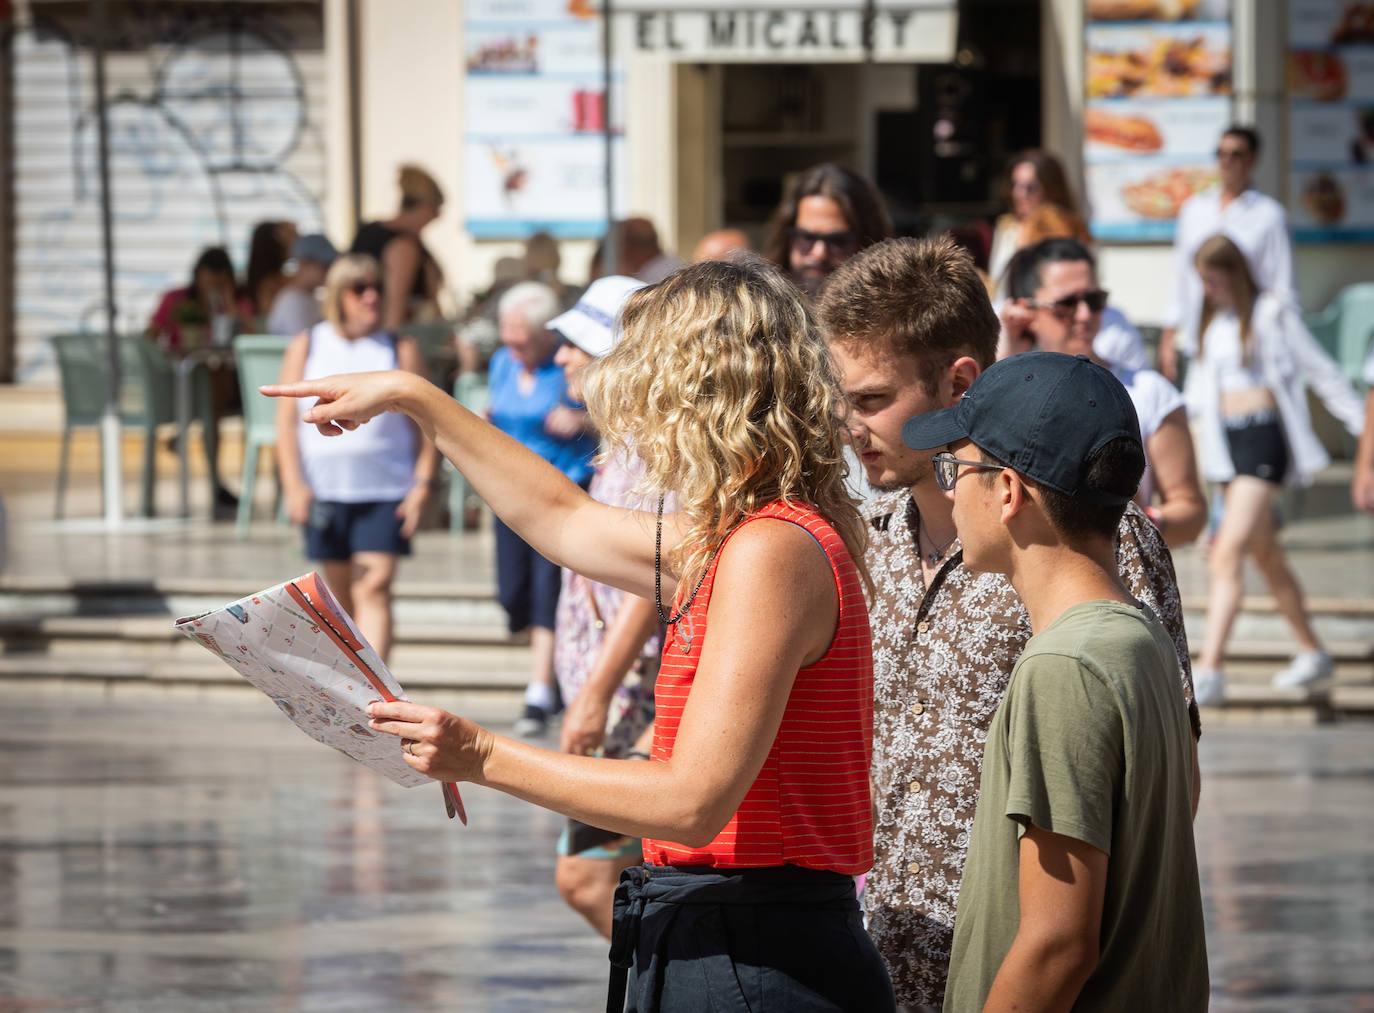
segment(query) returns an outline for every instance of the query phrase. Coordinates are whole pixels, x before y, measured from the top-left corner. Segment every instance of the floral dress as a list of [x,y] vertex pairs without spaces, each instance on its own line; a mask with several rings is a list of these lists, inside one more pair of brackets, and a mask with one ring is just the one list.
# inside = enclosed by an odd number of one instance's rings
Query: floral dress
[[[574,699],[586,682],[601,646],[604,629],[598,626],[598,613],[603,625],[609,626],[626,598],[626,592],[590,580],[564,568],[555,624],[555,673],[565,703]],[[608,718],[603,750],[606,756],[618,756],[630,749],[654,718],[653,681],[662,644],[662,629],[647,641],[635,666],[615,691]],[[598,466],[588,492],[597,501],[616,507],[656,509],[656,502],[647,504],[634,490],[642,475],[642,464],[637,457],[618,456]],[[669,496],[664,509],[670,513],[675,507]]]

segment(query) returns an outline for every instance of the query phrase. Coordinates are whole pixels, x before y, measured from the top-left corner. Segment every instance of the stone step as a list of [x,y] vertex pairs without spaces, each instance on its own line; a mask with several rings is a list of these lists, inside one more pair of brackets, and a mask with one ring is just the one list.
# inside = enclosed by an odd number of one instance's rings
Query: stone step
[[[117,644],[133,649],[170,649],[197,646],[174,628],[171,614],[157,615],[94,615],[0,616],[0,642],[7,650],[32,649],[48,646],[54,649],[70,646],[78,650],[107,649]],[[522,646],[527,640],[511,637],[503,628],[488,624],[472,625],[459,622],[429,623],[397,621],[394,638],[399,643],[420,646],[475,646],[506,648]]]
[[[202,649],[199,656],[151,658],[67,655],[38,651],[21,651],[0,655],[0,680],[13,686],[35,681],[114,685],[144,684],[153,685],[171,684],[251,688],[235,671]],[[417,657],[399,651],[389,664],[397,678],[413,697],[418,690],[515,692],[523,688],[528,677],[529,661],[514,654],[515,663],[463,654],[441,659]]]
[[[12,618],[27,619],[38,617],[123,617],[149,615],[174,618],[201,615],[244,596],[244,581],[208,578],[181,578],[123,582],[84,582],[65,579],[0,575],[0,621]],[[452,624],[471,628],[486,627],[504,631],[505,615],[494,595],[494,589],[486,583],[412,581],[399,583],[393,591],[393,609],[398,625],[419,627]]]
[[[1328,597],[1313,597],[1307,601],[1313,626],[1320,640],[1329,643],[1365,644],[1368,656],[1374,656],[1374,600]],[[1283,654],[1292,654],[1297,646],[1286,622],[1278,611],[1273,599],[1266,596],[1245,597],[1232,629],[1228,652],[1243,651],[1248,642],[1262,642],[1273,646]],[[1184,596],[1184,620],[1191,644],[1200,646],[1206,629],[1206,601],[1198,596]]]

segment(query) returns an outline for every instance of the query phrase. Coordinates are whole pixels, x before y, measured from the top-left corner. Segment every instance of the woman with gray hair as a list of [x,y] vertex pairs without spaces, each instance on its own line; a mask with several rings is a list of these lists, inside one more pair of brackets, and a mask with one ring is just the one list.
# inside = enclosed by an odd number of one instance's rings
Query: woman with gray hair
[[[391,588],[398,558],[410,552],[409,540],[417,526],[435,476],[436,458],[433,442],[406,416],[389,413],[380,416],[359,441],[346,446],[299,422],[305,406],[284,398],[277,410],[277,461],[288,517],[304,528],[307,557],[321,562],[327,584],[377,653],[386,660],[392,640]],[[326,275],[325,320],[296,336],[285,353],[279,380],[284,383],[334,374],[400,369],[423,375],[425,363],[413,338],[398,338],[381,327],[382,290],[379,263],[370,255],[353,253],[337,258]]]
[[[537,281],[514,284],[500,299],[498,311],[501,346],[490,362],[488,416],[493,425],[539,455],[584,488],[590,482],[597,443],[583,407],[571,404],[563,371],[553,360],[560,338],[546,326],[562,310],[557,296],[550,287]],[[507,613],[509,629],[513,634],[529,628],[533,658],[531,676],[525,692],[525,707],[514,729],[521,735],[541,735],[557,708],[553,669],[555,617],[561,582],[560,568],[535,551],[498,518],[494,519],[499,600]]]

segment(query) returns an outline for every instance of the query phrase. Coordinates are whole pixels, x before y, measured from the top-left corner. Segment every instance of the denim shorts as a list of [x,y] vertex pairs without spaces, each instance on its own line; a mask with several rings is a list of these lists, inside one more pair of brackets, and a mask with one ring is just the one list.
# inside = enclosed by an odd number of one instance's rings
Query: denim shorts
[[316,501],[311,504],[309,517],[304,529],[306,554],[309,559],[323,561],[346,561],[359,552],[378,552],[396,555],[410,555],[410,541],[400,535],[402,520],[395,515],[401,500],[351,503]]

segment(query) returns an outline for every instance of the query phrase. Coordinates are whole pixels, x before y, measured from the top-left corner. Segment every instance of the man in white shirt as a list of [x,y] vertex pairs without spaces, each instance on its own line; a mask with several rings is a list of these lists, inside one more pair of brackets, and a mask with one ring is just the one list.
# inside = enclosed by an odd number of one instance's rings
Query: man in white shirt
[[1159,348],[1159,371],[1177,383],[1179,351],[1190,356],[1196,345],[1196,330],[1202,306],[1202,288],[1193,260],[1199,245],[1216,234],[1225,234],[1244,252],[1258,287],[1297,302],[1293,273],[1293,260],[1284,208],[1276,201],[1254,189],[1252,178],[1260,149],[1260,138],[1253,128],[1233,125],[1223,133],[1216,152],[1221,183],[1189,198],[1182,207],[1176,222],[1172,287]]

